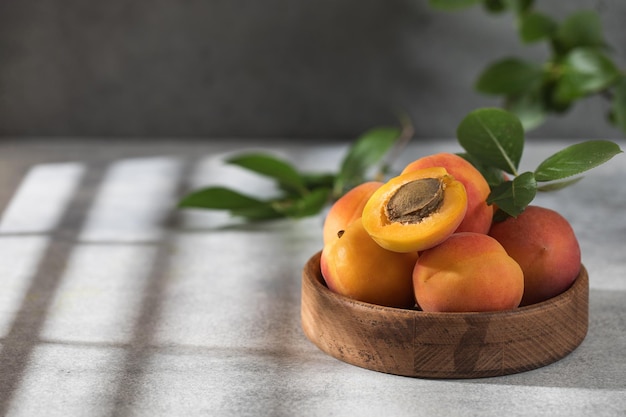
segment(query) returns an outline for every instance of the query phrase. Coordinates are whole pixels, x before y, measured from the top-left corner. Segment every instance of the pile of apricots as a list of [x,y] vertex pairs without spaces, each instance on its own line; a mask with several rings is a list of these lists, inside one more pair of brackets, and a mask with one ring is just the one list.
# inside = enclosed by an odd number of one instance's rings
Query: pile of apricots
[[563,216],[551,209],[530,205],[521,215],[497,222],[493,220],[495,207],[486,203],[490,188],[483,176],[474,166],[456,154],[440,153],[423,157],[408,164],[400,174],[386,182],[366,182],[350,190],[330,207],[323,226],[323,248],[320,260],[321,272],[329,290],[356,300],[389,307],[419,309],[428,312],[478,312],[507,310],[544,301],[557,295],[569,288],[580,272],[581,256],[579,244],[571,226]]

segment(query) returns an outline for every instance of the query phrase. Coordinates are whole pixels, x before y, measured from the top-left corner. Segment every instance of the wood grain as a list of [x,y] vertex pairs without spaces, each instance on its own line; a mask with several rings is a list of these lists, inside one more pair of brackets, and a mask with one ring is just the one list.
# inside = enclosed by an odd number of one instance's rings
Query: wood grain
[[329,355],[348,363],[376,371],[406,376],[430,378],[474,378],[504,375],[526,371],[550,364],[568,355],[585,339],[588,327],[588,275],[584,266],[572,287],[562,294],[544,302],[504,312],[482,313],[433,313],[384,307],[352,300],[334,293],[327,288],[321,275],[318,251],[303,268],[301,315],[302,328],[308,339]]

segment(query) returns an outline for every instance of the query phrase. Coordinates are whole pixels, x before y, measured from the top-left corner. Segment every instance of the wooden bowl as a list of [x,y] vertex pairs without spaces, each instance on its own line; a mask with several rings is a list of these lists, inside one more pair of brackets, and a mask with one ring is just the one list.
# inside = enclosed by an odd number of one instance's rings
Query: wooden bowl
[[303,271],[301,314],[302,327],[308,339],[329,355],[348,363],[375,371],[406,376],[429,378],[473,378],[506,375],[530,370],[553,363],[573,351],[585,338],[588,326],[588,274],[584,267],[571,287],[562,294],[543,302],[509,311],[481,313],[429,313],[417,310],[392,308],[356,301],[332,292],[326,286],[320,270],[320,251],[307,261]]

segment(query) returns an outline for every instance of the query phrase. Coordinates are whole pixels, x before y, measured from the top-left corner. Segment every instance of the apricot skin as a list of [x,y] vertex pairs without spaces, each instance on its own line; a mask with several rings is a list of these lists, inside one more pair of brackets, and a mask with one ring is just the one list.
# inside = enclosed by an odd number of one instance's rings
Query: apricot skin
[[490,192],[490,188],[487,182],[483,176],[472,164],[456,154],[448,153],[438,153],[420,158],[408,164],[401,173],[411,172],[420,169],[432,167],[444,167],[448,172],[451,175],[465,186],[468,201],[466,214],[463,220],[456,230],[456,232],[474,232],[487,234],[490,228],[494,212],[493,206],[487,204],[486,200]]
[[410,308],[414,306],[415,302],[412,289],[412,272],[418,256],[416,252],[410,253],[399,253],[388,251],[382,248],[372,240],[363,227],[361,221],[357,220],[350,224],[341,237],[324,246],[322,251],[320,263],[322,275],[329,289],[334,292],[356,300],[384,306],[400,308]]
[[511,217],[502,222],[494,222],[489,234],[501,243],[511,257],[517,261],[524,272],[525,284],[525,290],[521,305],[529,305],[549,299],[563,292],[569,288],[580,272],[581,266],[581,253],[579,243],[569,222],[556,211],[538,206],[528,206],[523,213],[516,218]]
[[342,230],[346,229],[352,222],[361,217],[363,209],[367,201],[374,192],[383,185],[383,182],[374,181],[370,181],[361,184],[351,189],[341,197],[335,201],[329,210],[325,219],[323,227],[323,243],[325,245],[337,239],[337,233]]
[[[463,184],[450,176],[443,167],[433,167],[413,171],[393,178],[374,192],[363,209],[362,221],[365,228],[370,235],[379,245],[388,250],[399,252],[411,252],[425,250],[442,242],[453,233],[465,216],[467,205],[467,196]],[[418,223],[410,224],[390,221],[386,212],[386,207],[390,200],[402,186],[413,181],[427,178],[442,178],[446,184],[442,203],[439,209]]]
[[524,277],[520,267],[496,240],[484,234],[468,232],[454,234],[443,243],[421,253],[413,271],[413,280],[415,297],[422,310],[429,312],[476,312],[509,310],[518,307],[523,294]]

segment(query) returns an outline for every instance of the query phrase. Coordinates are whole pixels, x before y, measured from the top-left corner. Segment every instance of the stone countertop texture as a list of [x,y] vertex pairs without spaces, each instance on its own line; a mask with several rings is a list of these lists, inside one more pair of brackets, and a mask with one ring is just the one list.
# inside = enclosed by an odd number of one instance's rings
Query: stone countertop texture
[[[256,142],[213,141],[195,142],[160,141],[148,146],[132,142],[29,141],[7,140],[0,143],[0,415],[15,416],[383,416],[621,416],[626,414],[626,190],[626,161],[623,154],[590,172],[575,187],[538,196],[534,203],[559,210],[572,224],[582,245],[583,261],[590,273],[590,319],[588,336],[576,350],[556,363],[528,372],[503,377],[463,380],[431,380],[388,375],[348,365],[323,353],[305,338],[300,326],[300,283],[302,266],[321,246],[322,215],[302,220],[245,225],[222,213],[175,210],[176,200],[187,191],[210,184],[226,185],[261,196],[273,192],[272,183],[222,162],[231,153],[259,148],[287,157],[303,169],[314,171],[336,170],[347,144],[327,143],[298,145],[288,141]],[[414,142],[397,162],[398,166],[435,151],[461,151],[453,140]],[[521,167],[533,168],[544,158],[565,146],[563,141],[528,141]]]

